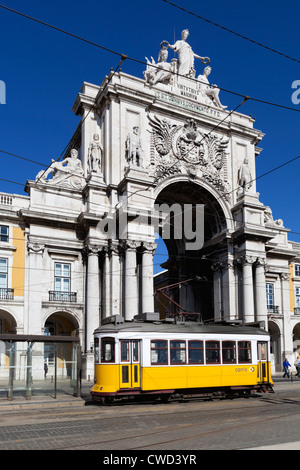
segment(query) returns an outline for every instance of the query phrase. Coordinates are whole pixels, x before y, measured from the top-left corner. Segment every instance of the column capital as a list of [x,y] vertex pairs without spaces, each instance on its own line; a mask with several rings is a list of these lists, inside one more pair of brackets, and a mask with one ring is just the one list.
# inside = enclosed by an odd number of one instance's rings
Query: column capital
[[86,252],[87,256],[94,255],[98,255],[99,251],[99,247],[95,245],[90,245],[86,247]]
[[221,263],[219,262],[213,262],[211,266],[211,269],[215,272],[221,271],[222,267],[221,268]]
[[255,263],[255,258],[253,256],[249,255],[243,255],[236,260],[237,264],[243,265],[253,265],[254,261]]
[[107,249],[107,253],[110,255],[115,254],[119,255],[122,247],[121,246],[119,243],[119,241],[110,240]]
[[31,243],[32,242],[28,242],[27,244],[27,248],[29,255],[30,253],[43,254],[45,249],[45,246],[46,245],[35,242]]
[[127,239],[122,242],[122,248],[127,251],[127,250],[130,251],[130,250],[134,251],[141,246],[141,242],[138,242],[134,240],[131,240]]
[[153,242],[143,242],[142,245],[144,252],[152,253],[153,256],[154,254],[158,244]]
[[257,257],[255,261],[255,265],[260,266],[266,267],[267,266],[267,262],[266,258],[261,257]]
[[289,281],[290,277],[290,274],[288,273],[280,273],[280,279],[283,281]]

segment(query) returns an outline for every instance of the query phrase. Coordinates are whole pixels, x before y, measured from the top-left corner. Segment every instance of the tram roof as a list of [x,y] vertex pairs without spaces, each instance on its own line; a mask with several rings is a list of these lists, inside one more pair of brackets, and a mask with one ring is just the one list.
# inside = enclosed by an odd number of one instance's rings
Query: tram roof
[[256,325],[224,324],[202,324],[194,322],[186,322],[174,324],[175,323],[161,322],[152,322],[132,321],[126,322],[120,323],[110,323],[102,325],[94,331],[97,333],[110,333],[133,332],[151,333],[149,332],[163,333],[210,334],[252,335],[268,335],[269,333]]

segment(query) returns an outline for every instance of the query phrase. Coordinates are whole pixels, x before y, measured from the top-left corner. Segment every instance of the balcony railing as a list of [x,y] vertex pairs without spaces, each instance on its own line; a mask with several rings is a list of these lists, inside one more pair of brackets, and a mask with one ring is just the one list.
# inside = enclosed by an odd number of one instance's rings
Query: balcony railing
[[267,307],[268,313],[279,314],[279,306],[269,305]]
[[295,307],[294,310],[294,314],[296,315],[300,315],[300,307]]
[[0,288],[0,300],[14,300],[14,289],[6,288]]
[[49,291],[49,301],[64,302],[77,302],[77,293],[75,292],[69,292],[53,291]]

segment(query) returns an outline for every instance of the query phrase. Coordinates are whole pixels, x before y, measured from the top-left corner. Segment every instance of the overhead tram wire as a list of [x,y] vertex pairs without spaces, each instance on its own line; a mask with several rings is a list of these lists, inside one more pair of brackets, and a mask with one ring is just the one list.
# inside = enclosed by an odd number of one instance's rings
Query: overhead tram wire
[[252,43],[267,50],[277,54],[283,57],[298,63],[300,64],[300,60],[290,56],[271,47],[252,39],[233,30],[217,23],[187,9],[167,0],[161,0],[165,3],[193,16],[221,29],[226,31],[234,35]]
[[[0,7],[4,9],[36,22],[50,28],[72,37],[109,52],[121,56],[121,62],[123,58],[127,58],[132,61],[145,65],[147,65],[146,62],[130,57],[98,44],[74,34],[52,25],[13,9],[1,4],[0,3]],[[269,105],[289,110],[296,112],[300,112],[299,109],[294,108],[268,101],[251,97],[247,97],[247,99]],[[238,93],[218,86],[219,89],[226,92],[245,98],[245,94]],[[0,178],[0,180],[6,181],[15,184],[23,185],[21,183],[5,180]],[[278,168],[275,168],[255,179],[260,178],[266,174],[268,174]],[[280,166],[281,167],[300,157],[296,157],[296,158],[289,161]],[[198,82],[200,81],[195,79],[189,78],[194,81]],[[69,146],[70,142],[69,142],[64,150]],[[48,169],[51,164],[49,164],[45,171]],[[61,158],[62,153],[57,160]],[[159,67],[151,66],[154,68],[158,68]],[[11,154],[12,156],[16,156],[15,154]],[[3,152],[8,154],[8,152],[3,151]],[[120,68],[120,63],[119,65],[117,68]],[[176,75],[181,76],[180,73]],[[235,189],[231,191],[232,193]],[[245,99],[242,101],[245,102]]]
[[[101,49],[108,52],[122,57],[123,55],[122,53],[106,47],[77,35],[40,20],[29,15],[27,15],[17,10],[8,7],[0,3],[0,8],[4,9],[18,15],[52,29],[62,33],[93,46]],[[300,109],[295,108],[283,105],[269,101],[252,97],[248,99],[256,102],[289,110],[300,113]],[[244,98],[246,95],[246,93],[241,93],[237,92],[218,86],[220,90],[230,94]],[[131,61],[147,66],[146,62],[127,55],[126,58]],[[198,83],[204,83],[197,79],[193,78],[189,78],[189,79]],[[151,64],[151,67],[159,69],[159,67]],[[177,73],[178,76],[185,77],[182,75]],[[296,59],[292,59],[296,61]]]
[[[300,155],[297,156],[275,167],[260,175],[250,181],[251,183],[274,172],[283,167],[300,159]],[[24,187],[24,183],[21,183],[14,181],[1,178],[0,177],[0,181],[8,182],[9,183],[19,185]],[[6,152],[0,149],[0,152],[8,153],[11,156],[22,158],[26,160],[28,160],[28,159],[18,155]],[[230,194],[239,189],[239,187],[237,187],[225,193],[225,195],[226,195]],[[149,199],[156,200],[156,198],[152,198],[151,196],[142,195],[140,196]],[[300,232],[298,232],[290,230],[289,233],[300,235]],[[107,206],[102,205],[98,203],[94,203],[94,204],[103,208],[106,208]],[[230,218],[226,218],[224,219],[229,220],[233,221],[234,220]],[[220,196],[220,197],[216,199],[217,201],[223,197],[224,196]],[[45,165],[39,162],[35,162],[41,165],[45,166]],[[136,193],[130,193],[129,197],[134,194]]]

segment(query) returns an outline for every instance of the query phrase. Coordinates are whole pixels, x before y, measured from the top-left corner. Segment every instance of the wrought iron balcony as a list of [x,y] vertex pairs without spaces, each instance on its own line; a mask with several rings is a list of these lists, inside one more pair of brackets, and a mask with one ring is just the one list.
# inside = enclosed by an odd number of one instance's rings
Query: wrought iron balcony
[[53,291],[49,291],[49,301],[64,302],[77,302],[77,293],[75,292],[69,292]]
[[267,307],[268,313],[279,314],[279,306],[272,305],[268,305]]
[[14,300],[14,289],[6,288],[0,288],[0,300]]

